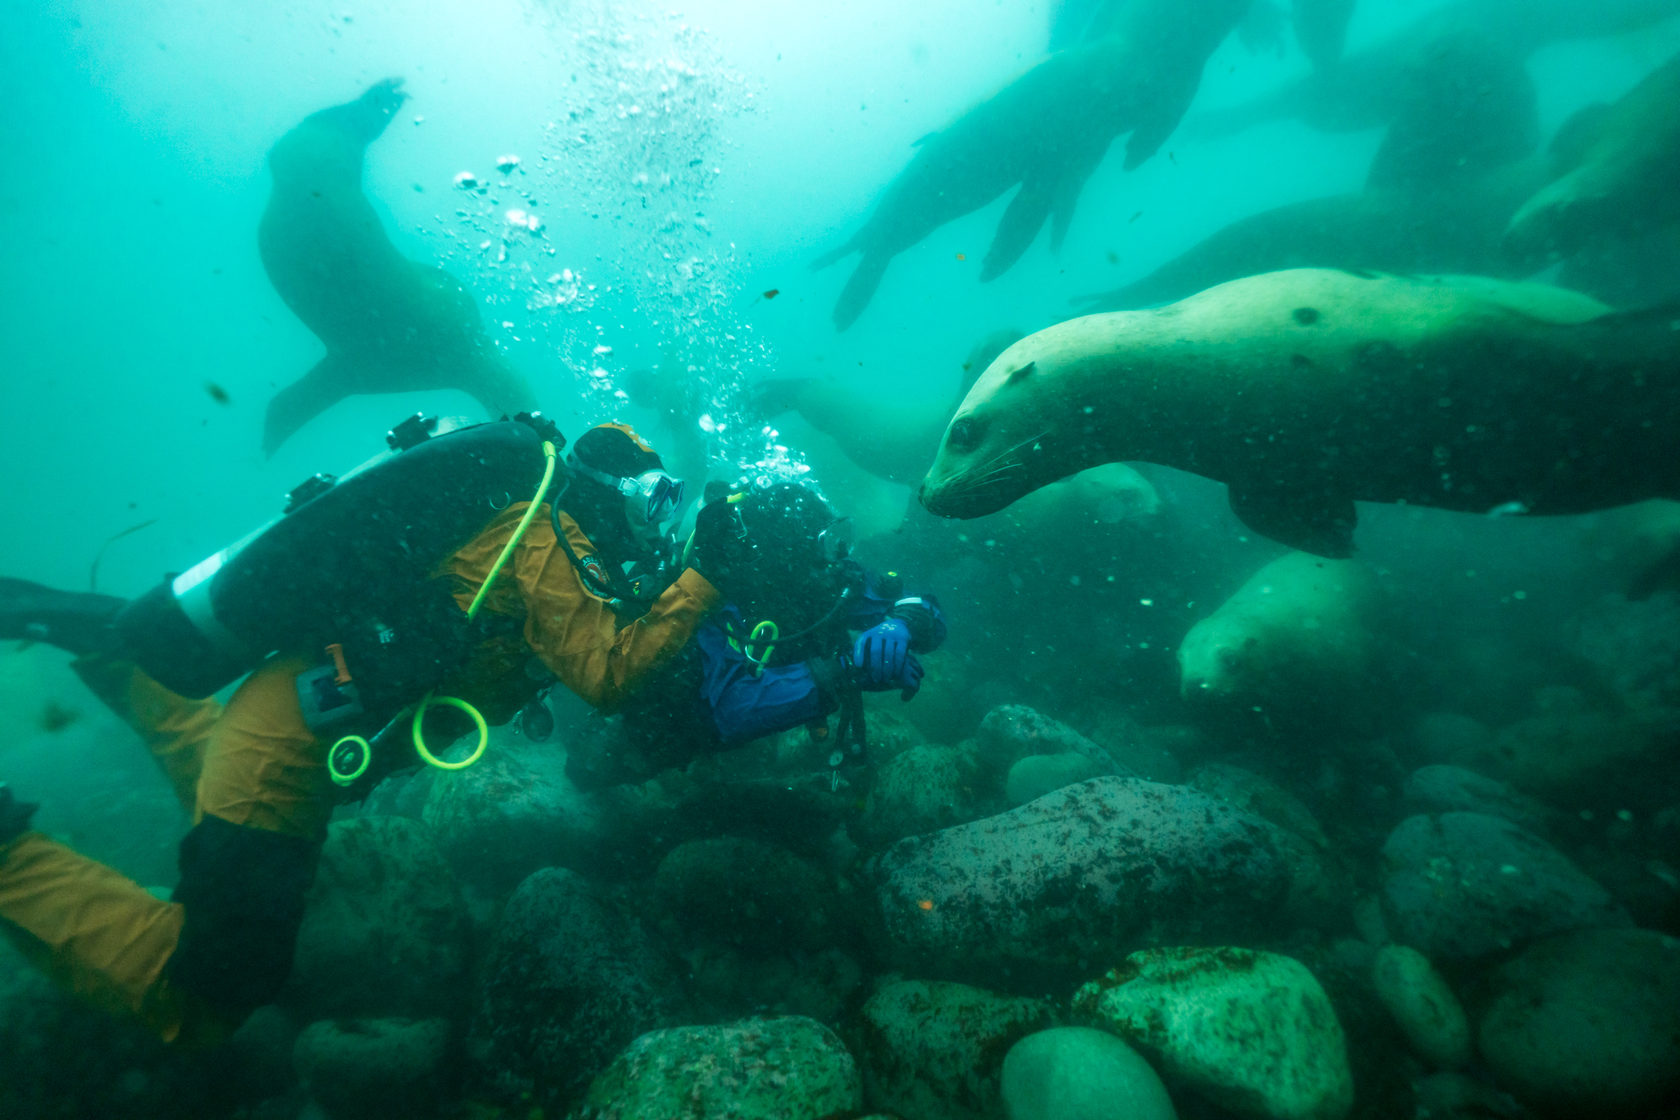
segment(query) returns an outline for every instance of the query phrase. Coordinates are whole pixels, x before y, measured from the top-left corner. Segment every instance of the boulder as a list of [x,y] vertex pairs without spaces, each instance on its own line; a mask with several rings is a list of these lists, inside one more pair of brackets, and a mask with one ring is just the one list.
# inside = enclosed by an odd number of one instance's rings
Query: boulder
[[989,976],[995,985],[999,968],[1016,969],[1034,980],[1089,974],[1090,962],[1160,942],[1233,938],[1273,928],[1291,885],[1272,825],[1198,791],[1121,777],[1100,777],[1069,786],[1005,813],[940,832],[902,840],[884,853],[876,864],[877,892],[887,932],[905,954],[946,976]]
[[1448,764],[1430,764],[1415,770],[1406,780],[1402,794],[1405,807],[1413,813],[1473,812],[1503,817],[1533,832],[1543,832],[1556,821],[1558,814],[1542,803],[1515,790],[1505,783],[1460,766]]
[[882,848],[897,840],[970,821],[981,815],[976,794],[977,768],[970,754],[958,748],[919,744],[903,750],[878,767],[862,813],[851,829],[860,844],[870,848]]
[[982,765],[1000,774],[1005,773],[1015,762],[1030,755],[1070,753],[1090,759],[1102,774],[1130,775],[1105,749],[1089,738],[1058,721],[1024,705],[1004,705],[993,709],[982,719],[977,735]]
[[1347,876],[1335,858],[1330,841],[1312,812],[1293,794],[1268,778],[1240,767],[1222,763],[1202,765],[1191,776],[1190,785],[1276,826],[1274,836],[1290,870],[1292,881],[1288,905],[1291,916],[1302,924],[1331,929],[1344,923],[1350,893]]
[[1531,1109],[1544,1116],[1647,1117],[1680,1099],[1680,939],[1639,929],[1606,929],[1570,933],[1535,944],[1492,974],[1491,997],[1477,1027],[1481,1054],[1501,1085]]
[[539,1085],[539,1106],[558,1114],[578,1097],[594,1075],[638,1034],[676,1021],[676,977],[639,926],[613,908],[578,873],[551,867],[529,877],[508,900],[489,952],[473,1034],[482,1075],[494,1092],[511,1097]]
[[1470,1029],[1463,1007],[1447,983],[1422,954],[1407,946],[1389,943],[1378,950],[1371,970],[1376,994],[1395,1021],[1414,1053],[1435,1069],[1450,1071],[1466,1067],[1472,1057]]
[[1287,956],[1239,948],[1161,948],[1131,954],[1121,967],[1077,990],[1073,1005],[1076,1018],[1111,1031],[1158,1062],[1164,1071],[1227,1110],[1259,1120],[1340,1120],[1352,1109],[1353,1085],[1343,1030],[1325,992],[1306,966]]
[[785,849],[765,841],[738,837],[716,837],[679,844],[662,859],[654,879],[654,899],[684,941],[713,940],[759,952],[775,949],[813,950],[847,939],[850,927],[832,874]]
[[376,1120],[392,1116],[417,1117],[437,1115],[440,1095],[451,1079],[450,1023],[442,1019],[350,1019],[315,1022],[298,1035],[293,1054],[295,1067],[307,1092],[335,1120]]
[[1000,1087],[1006,1120],[1175,1120],[1176,1116],[1168,1091],[1148,1063],[1114,1034],[1089,1028],[1063,1027],[1036,1032],[1015,1043],[1004,1058]]
[[574,1120],[781,1120],[850,1115],[863,1107],[863,1093],[855,1061],[832,1031],[813,1020],[792,1016],[754,1019],[719,1025],[669,1028],[640,1035],[593,1082],[584,1101],[573,1114]]
[[1100,764],[1087,756],[1071,753],[1030,755],[1020,759],[1011,766],[1005,781],[1005,797],[1010,806],[1019,806],[1060,788],[1094,777],[1101,776],[1104,772]]
[[[464,770],[442,772],[432,779],[422,818],[435,829],[440,847],[466,880],[492,893],[506,893],[532,872],[549,865],[589,871],[601,863],[602,812],[597,798],[578,790],[566,774],[564,750],[551,745],[504,737],[497,739],[478,763]],[[465,748],[458,743],[446,756],[451,758]]]
[[1603,888],[1547,843],[1504,818],[1476,813],[1456,812],[1413,816],[1394,828],[1382,850],[1385,872],[1381,890],[1386,927],[1397,941],[1414,947],[1433,960],[1459,961],[1481,957],[1537,938],[1572,929],[1630,924],[1628,916]]
[[1470,716],[1455,712],[1431,712],[1420,716],[1413,725],[1411,736],[1413,748],[1418,756],[1431,762],[1462,765],[1471,760],[1485,758],[1492,746],[1494,733],[1487,725]]
[[988,1120],[999,1111],[999,1075],[1003,1056],[1018,1039],[1053,1025],[1054,1017],[1049,1005],[1037,999],[1008,997],[960,984],[905,980],[885,985],[871,996],[862,1009],[857,1052],[870,1104],[912,1120]]
[[468,913],[458,882],[425,823],[402,817],[358,817],[331,824],[300,931],[293,969],[281,1002],[303,1022],[337,1016],[372,1018],[455,1016],[465,1002],[471,931]]

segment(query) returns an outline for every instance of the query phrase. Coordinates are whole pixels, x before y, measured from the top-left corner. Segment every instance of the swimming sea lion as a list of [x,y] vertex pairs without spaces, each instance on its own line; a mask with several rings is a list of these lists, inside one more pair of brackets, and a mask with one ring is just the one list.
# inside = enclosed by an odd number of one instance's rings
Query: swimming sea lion
[[1100,462],[1142,460],[1226,482],[1234,512],[1255,531],[1296,548],[1337,559],[1351,554],[1356,500],[1409,503],[1465,511],[1583,512],[1663,496],[1680,497],[1680,335],[1675,308],[1617,314],[1591,298],[1548,286],[1471,277],[1405,277],[1324,270],[1292,270],[1232,281],[1161,309],[1086,316],[1041,331],[1012,346],[983,374],[954,416],[919,494],[935,515],[969,518],[993,512],[1040,486]]
[[1337,132],[1377,127],[1387,123],[1403,110],[1417,68],[1428,63],[1441,42],[1468,36],[1495,47],[1511,59],[1524,60],[1543,47],[1558,42],[1620,34],[1680,16],[1680,0],[1456,0],[1428,10],[1415,21],[1370,44],[1347,52],[1338,65],[1321,68],[1247,102],[1198,116],[1190,127],[1203,136],[1224,136],[1275,120],[1298,119],[1319,130]]
[[1389,647],[1383,617],[1388,610],[1387,593],[1374,570],[1357,560],[1332,560],[1293,550],[1263,566],[1218,608],[1191,628],[1178,647],[1181,697],[1192,703],[1225,710],[1262,711],[1273,717],[1310,712],[1315,721],[1322,721],[1327,713],[1348,707],[1368,707]]
[[1582,129],[1592,135],[1576,143],[1565,173],[1532,196],[1511,219],[1508,240],[1519,249],[1560,253],[1578,252],[1596,237],[1629,237],[1643,235],[1680,221],[1680,56],[1676,56],[1648,75],[1616,103],[1586,118]]
[[259,250],[268,276],[283,300],[327,347],[327,355],[300,380],[280,391],[268,405],[263,448],[269,455],[312,418],[346,396],[456,387],[472,395],[493,415],[533,408],[534,395],[485,334],[474,297],[444,269],[403,258],[389,239],[361,188],[363,161],[367,145],[381,135],[406,97],[397,78],[373,84],[359,99],[314,113],[286,134],[268,153],[274,188],[259,227]]
[[1298,267],[1342,268],[1404,273],[1433,272],[1522,275],[1533,269],[1506,256],[1502,240],[1509,214],[1551,173],[1543,160],[1523,161],[1440,190],[1374,189],[1302,201],[1259,212],[1231,223],[1141,278],[1123,286],[1074,301],[1086,312],[1141,308],[1185,297],[1234,278]]
[[1058,52],[941,131],[923,137],[910,163],[889,186],[867,223],[852,238],[812,262],[819,269],[855,252],[862,257],[832,312],[837,329],[846,330],[868,305],[892,259],[942,225],[982,207],[1019,183],[1020,189],[1000,221],[979,275],[986,282],[1011,268],[1049,220],[1052,249],[1060,247],[1084,184],[1118,134],[1129,133],[1125,166],[1132,170],[1154,154],[1177,124],[1198,88],[1204,62],[1247,8],[1248,0],[1138,0],[1125,5],[1119,29],[1100,39]]

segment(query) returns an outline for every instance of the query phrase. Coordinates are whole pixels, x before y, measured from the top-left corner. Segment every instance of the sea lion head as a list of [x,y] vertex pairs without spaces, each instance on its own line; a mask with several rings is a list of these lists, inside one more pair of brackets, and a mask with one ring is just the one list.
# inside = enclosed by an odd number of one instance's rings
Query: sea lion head
[[1105,460],[1084,447],[1078,433],[1091,429],[1089,413],[1074,400],[1067,379],[1083,363],[1079,346],[1069,345],[1077,320],[1033,334],[1005,350],[975,382],[945,431],[933,463],[919,488],[919,499],[930,512],[944,517],[973,518],[998,511],[1033,490]]

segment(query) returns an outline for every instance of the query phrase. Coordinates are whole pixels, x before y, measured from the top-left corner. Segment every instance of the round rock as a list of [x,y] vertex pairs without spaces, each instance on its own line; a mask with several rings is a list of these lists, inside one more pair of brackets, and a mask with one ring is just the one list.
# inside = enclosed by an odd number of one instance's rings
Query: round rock
[[1001,1090],[1006,1120],[1175,1120],[1176,1115],[1168,1092],[1149,1064],[1115,1035],[1103,1031],[1075,1026],[1039,1031],[1018,1041],[1007,1053],[1002,1066]]
[[1353,1104],[1353,1086],[1343,1030],[1325,992],[1309,970],[1291,957],[1240,948],[1163,948],[1134,953],[1102,979],[1083,985],[1073,998],[1076,1017],[1111,1031],[1158,1061],[1168,1075],[1182,1081],[1228,1111],[1260,1120],[1342,1120]]
[[1381,850],[1386,871],[1382,886],[1384,916],[1395,940],[1416,947],[1432,960],[1470,960],[1570,929],[1629,925],[1629,918],[1608,892],[1547,843],[1504,818],[1477,813],[1453,812],[1410,817],[1395,828]]
[[1680,1094],[1680,939],[1636,928],[1576,932],[1537,943],[1493,973],[1491,999],[1479,1023],[1478,1036],[1483,1058],[1504,1087],[1535,1112],[1548,1116],[1644,1117]]
[[1447,983],[1422,954],[1407,946],[1389,943],[1378,950],[1372,965],[1373,984],[1378,997],[1400,1028],[1412,1050],[1437,1070],[1457,1070],[1470,1063],[1471,1043],[1469,1024],[1462,1006]]
[[1017,1040],[1054,1023],[1049,1005],[1035,999],[1007,997],[957,983],[902,981],[886,985],[871,996],[862,1009],[859,1054],[871,1104],[908,1117],[939,1117],[945,1120],[983,1120],[996,1116],[999,1105],[999,1068],[1002,1057]]
[[877,864],[877,891],[888,933],[905,954],[945,976],[995,977],[999,966],[1027,975],[1075,979],[1132,948],[1171,941],[1243,938],[1274,927],[1292,883],[1270,824],[1197,790],[1120,777],[1100,777],[1060,789],[1005,813],[932,834],[904,839],[886,851]]
[[574,1112],[574,1120],[782,1120],[792,1117],[849,1116],[863,1107],[861,1082],[855,1062],[834,1033],[812,1019],[792,1016],[749,1020],[722,1025],[670,1028],[641,1035],[593,1081],[583,1104]]

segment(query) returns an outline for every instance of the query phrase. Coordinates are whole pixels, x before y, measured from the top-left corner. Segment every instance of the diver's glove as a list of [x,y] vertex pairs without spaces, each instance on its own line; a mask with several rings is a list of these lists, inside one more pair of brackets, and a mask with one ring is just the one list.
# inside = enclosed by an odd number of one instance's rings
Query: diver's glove
[[857,635],[851,654],[853,682],[861,689],[871,691],[901,690],[902,699],[910,700],[919,689],[925,671],[912,651],[912,631],[903,619],[890,618]]
[[10,788],[5,783],[0,783],[0,846],[6,845],[29,829],[31,818],[39,806],[35,803],[23,802],[16,800]]
[[719,590],[726,599],[734,599],[748,575],[751,546],[747,539],[745,528],[735,507],[726,497],[718,497],[705,503],[697,513],[695,527],[684,555],[685,562]]
[[932,595],[898,599],[888,613],[888,617],[904,621],[910,632],[910,650],[919,653],[930,652],[940,647],[947,635],[946,621],[937,601]]

